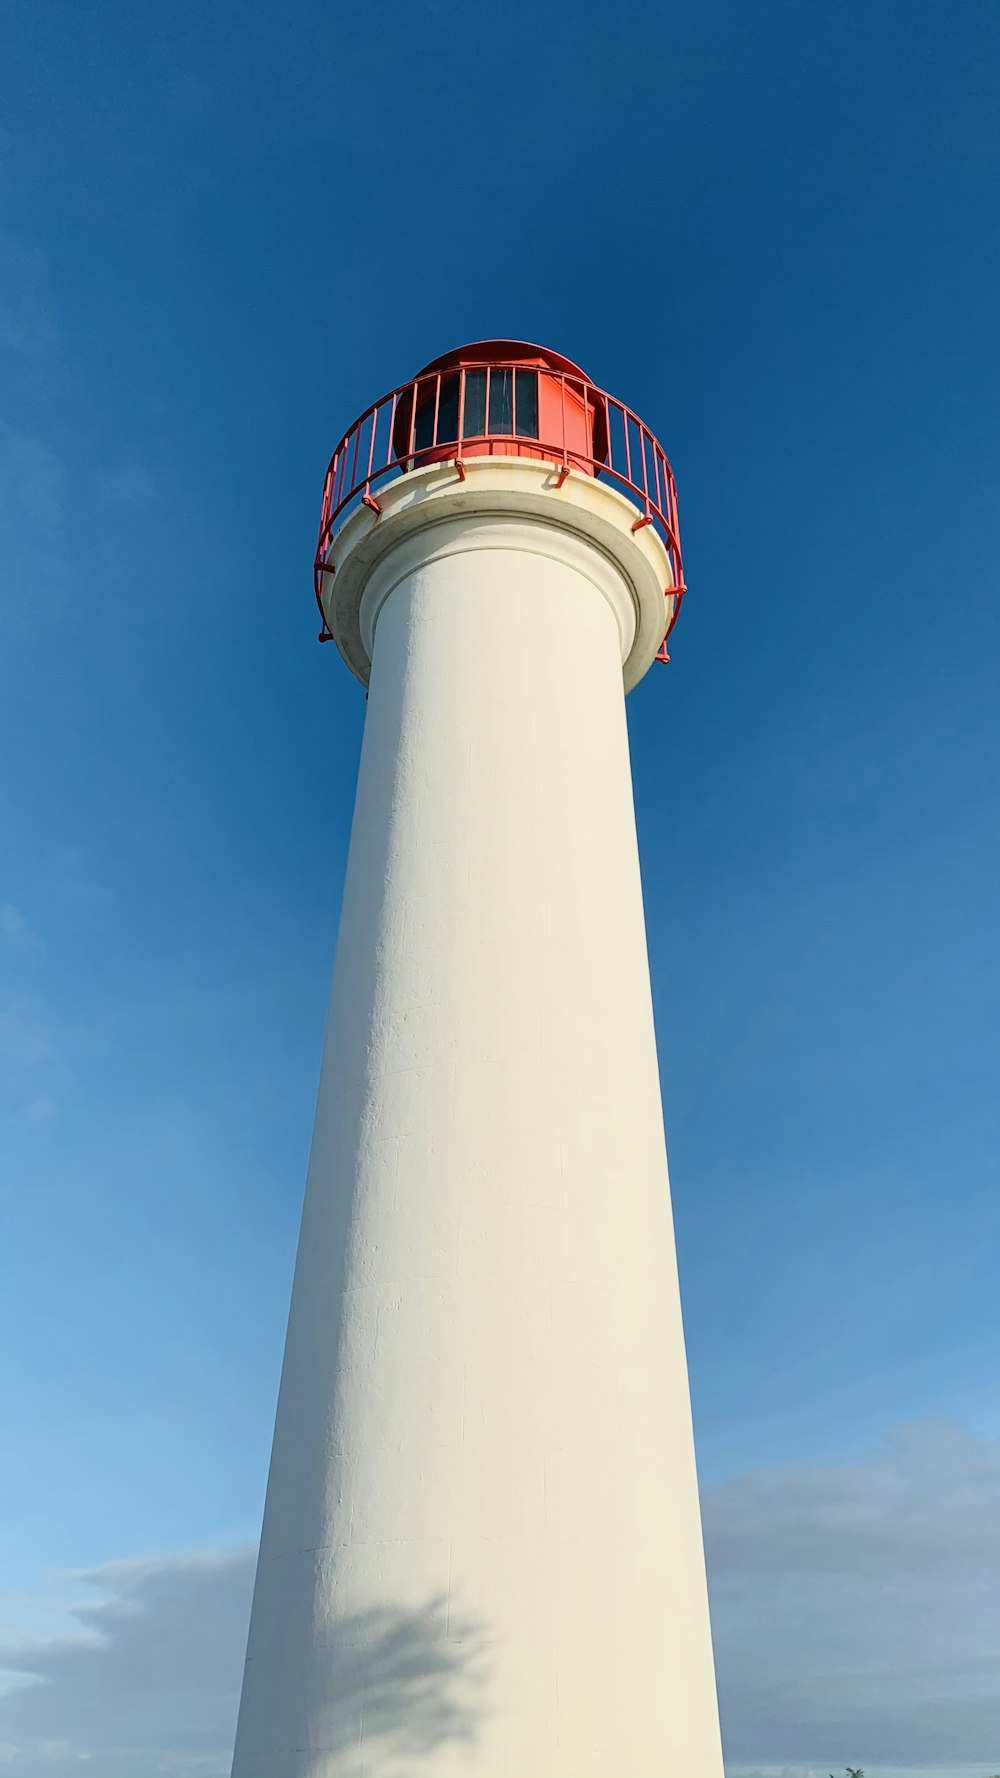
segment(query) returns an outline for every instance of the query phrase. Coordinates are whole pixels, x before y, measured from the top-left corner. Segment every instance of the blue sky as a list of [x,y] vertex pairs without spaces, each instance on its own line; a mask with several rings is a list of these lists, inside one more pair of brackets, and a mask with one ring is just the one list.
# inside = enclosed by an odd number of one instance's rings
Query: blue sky
[[[259,1521],[364,705],[333,651],[317,648],[309,572],[324,465],[339,433],[368,402],[450,345],[496,334],[551,343],[646,417],[677,472],[690,593],[671,653],[628,704],[686,1316],[731,1771],[800,1775],[851,1764],[986,1777],[1000,1762],[977,1663],[1000,1639],[982,1588],[1000,1557],[998,1328],[997,589],[1000,22],[992,5],[700,0],[696,8],[385,5],[369,16],[314,4],[5,4],[0,92],[0,1285],[0,1665],[46,1682],[0,1701],[0,1744],[15,1774],[60,1778],[89,1753],[96,1778],[223,1773],[247,1559]],[[175,1746],[180,1691],[115,1741],[114,1614],[132,1605],[166,1641],[215,1584],[224,1659],[215,1717]],[[94,1596],[89,1660],[110,1689],[96,1725],[74,1714],[69,1612]],[[848,1514],[860,1541],[809,1576],[777,1534],[794,1518],[819,1547]],[[805,1671],[802,1624],[831,1622]],[[868,1699],[875,1621],[880,1661],[897,1664]],[[793,1693],[771,1698],[766,1661]]]

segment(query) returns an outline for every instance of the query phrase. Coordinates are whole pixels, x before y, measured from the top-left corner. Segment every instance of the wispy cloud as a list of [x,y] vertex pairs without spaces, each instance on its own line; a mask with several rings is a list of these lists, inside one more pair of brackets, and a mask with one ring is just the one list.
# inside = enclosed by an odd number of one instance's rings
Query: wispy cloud
[[84,564],[66,552],[66,537],[82,519],[86,524],[100,511],[99,543],[107,550],[132,548],[131,528],[145,515],[156,496],[155,478],[134,452],[116,450],[110,462],[103,459],[102,450],[81,426],[78,378],[66,360],[63,337],[50,296],[46,257],[0,230],[0,381],[5,395],[0,426],[0,613],[13,635],[32,633],[36,619],[51,620],[55,584],[64,584],[68,572],[78,584]]
[[15,1070],[33,1069],[52,1058],[53,1044],[48,1032],[40,1022],[30,1013],[19,1010],[8,1002],[7,1007],[0,1007],[0,1062]]
[[47,532],[60,524],[63,510],[61,496],[62,466],[54,450],[43,438],[5,424],[0,429],[0,472],[2,492],[0,519],[11,532],[25,525],[40,532]]
[[22,1105],[22,1115],[28,1123],[37,1126],[44,1126],[50,1124],[56,1116],[58,1109],[57,1101],[51,1094],[43,1093],[31,1097]]
[[42,941],[26,917],[16,905],[8,901],[0,903],[0,938],[8,951],[22,958],[38,954],[43,948]]
[[56,1114],[57,1106],[55,1095],[56,1047],[49,1028],[32,999],[9,995],[0,1000],[0,1116],[13,1116],[39,1126],[49,1123]]
[[34,614],[50,615],[53,583],[64,533],[63,463],[50,443],[41,435],[0,422],[0,558],[4,564],[0,587],[0,613],[18,629]]
[[100,500],[112,507],[146,507],[155,499],[157,490],[156,481],[150,470],[140,462],[131,460],[97,472],[96,481],[96,491]]
[[47,269],[43,255],[17,241],[5,233],[0,233],[0,347],[20,353],[33,354],[51,351],[58,342],[58,333],[49,304]]

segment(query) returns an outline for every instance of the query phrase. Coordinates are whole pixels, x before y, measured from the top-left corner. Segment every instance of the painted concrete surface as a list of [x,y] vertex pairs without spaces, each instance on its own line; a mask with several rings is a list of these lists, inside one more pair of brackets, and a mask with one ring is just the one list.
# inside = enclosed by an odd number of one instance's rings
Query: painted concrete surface
[[384,558],[361,603],[373,655],[369,705],[240,1712],[233,1778],[722,1778],[688,1390],[670,1210],[624,711],[622,663],[632,647],[633,601],[612,563],[558,526],[483,517],[467,549],[451,524],[429,529],[423,560]]
[[[654,526],[636,525],[638,510],[613,484],[573,470],[565,478],[553,464],[491,456],[466,459],[461,480],[454,463],[444,462],[407,473],[378,489],[379,514],[359,504],[340,529],[325,556],[333,572],[324,577],[323,605],[329,627],[350,670],[367,686],[370,672],[370,650],[361,633],[360,608],[370,576],[384,563],[387,547],[415,549],[418,558],[431,547],[427,530],[449,520],[516,519],[519,536],[527,524],[541,525],[562,538],[564,550],[576,543],[587,548],[591,561],[600,556],[616,564],[634,609],[633,641],[623,657],[624,688],[628,692],[649,669],[676,609],[670,560]],[[558,660],[566,660],[567,637],[559,640]],[[556,638],[540,632],[541,645]]]

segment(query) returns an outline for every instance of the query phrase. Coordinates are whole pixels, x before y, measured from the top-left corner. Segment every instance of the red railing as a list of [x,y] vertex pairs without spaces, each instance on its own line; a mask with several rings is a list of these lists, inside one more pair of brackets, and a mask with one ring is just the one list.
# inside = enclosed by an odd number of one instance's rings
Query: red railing
[[390,478],[433,463],[451,462],[465,480],[464,459],[482,455],[525,456],[552,463],[561,471],[554,484],[558,488],[573,469],[612,481],[639,510],[633,532],[652,524],[666,548],[673,576],[664,596],[676,598],[672,616],[658,659],[668,659],[666,641],[678,616],[684,592],[675,482],[667,457],[648,427],[621,402],[580,377],[549,368],[526,367],[524,360],[488,360],[424,374],[377,400],[351,427],[334,450],[325,479],[321,522],[314,568],[315,589],[322,620],[320,640],[331,640],[321,601],[323,575],[332,572],[325,559],[334,534],[361,503],[380,512],[376,490]]

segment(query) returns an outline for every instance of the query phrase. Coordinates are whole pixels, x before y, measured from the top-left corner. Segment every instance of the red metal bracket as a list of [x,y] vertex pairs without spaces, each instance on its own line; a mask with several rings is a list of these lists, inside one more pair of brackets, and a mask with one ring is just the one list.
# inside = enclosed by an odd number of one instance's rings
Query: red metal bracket
[[570,472],[569,465],[564,465],[560,467],[555,486],[557,491],[562,488]]
[[653,521],[652,515],[647,513],[646,515],[640,517],[632,524],[631,529],[633,534],[643,527],[651,525]]
[[463,484],[466,480],[466,471],[464,463],[461,458],[454,459],[454,465],[460,480]]
[[361,503],[373,511],[376,515],[376,517],[381,516],[382,508],[379,502],[371,493],[366,491],[362,496]]

